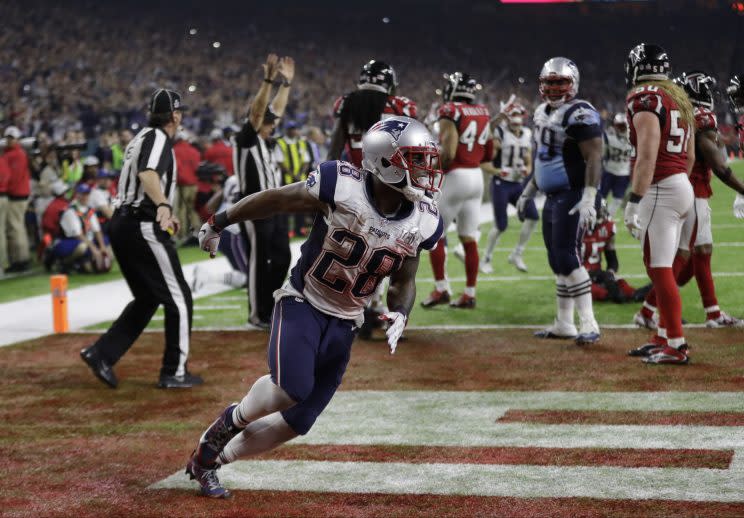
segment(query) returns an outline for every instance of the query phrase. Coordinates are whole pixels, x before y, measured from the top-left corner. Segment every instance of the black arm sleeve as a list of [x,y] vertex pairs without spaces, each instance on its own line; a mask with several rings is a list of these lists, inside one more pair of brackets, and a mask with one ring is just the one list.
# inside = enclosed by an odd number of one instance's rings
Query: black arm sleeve
[[605,249],[605,255],[607,263],[607,269],[617,273],[619,266],[616,250],[609,250]]

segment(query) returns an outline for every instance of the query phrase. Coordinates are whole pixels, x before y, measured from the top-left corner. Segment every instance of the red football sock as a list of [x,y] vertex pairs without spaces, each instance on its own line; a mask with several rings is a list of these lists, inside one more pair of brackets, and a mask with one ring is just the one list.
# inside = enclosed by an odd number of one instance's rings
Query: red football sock
[[479,263],[479,259],[477,241],[463,243],[465,254],[466,284],[467,287],[475,287],[477,278]]
[[711,269],[711,254],[706,254],[696,253],[692,255],[692,261],[694,264],[694,273],[701,296],[704,308],[706,308],[706,319],[717,319],[720,315]]
[[444,238],[443,238],[438,241],[437,246],[430,251],[430,260],[435,280],[445,280],[446,243]]
[[679,254],[676,254],[672,268],[678,286],[685,286],[693,276],[694,270],[694,264],[691,258],[686,259]]
[[659,327],[666,328],[668,340],[675,339],[683,337],[681,317],[682,307],[681,300],[678,287],[675,281],[672,268],[665,268],[649,268],[650,275],[657,293],[658,305],[658,309],[660,316]]

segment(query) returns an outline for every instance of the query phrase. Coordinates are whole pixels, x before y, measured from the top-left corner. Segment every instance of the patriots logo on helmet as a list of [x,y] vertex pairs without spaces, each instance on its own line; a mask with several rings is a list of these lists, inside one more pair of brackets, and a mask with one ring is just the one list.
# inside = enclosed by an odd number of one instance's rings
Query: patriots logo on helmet
[[410,123],[398,120],[391,120],[382,121],[378,123],[375,129],[380,131],[384,131],[392,135],[395,141],[398,141],[401,135],[406,128]]

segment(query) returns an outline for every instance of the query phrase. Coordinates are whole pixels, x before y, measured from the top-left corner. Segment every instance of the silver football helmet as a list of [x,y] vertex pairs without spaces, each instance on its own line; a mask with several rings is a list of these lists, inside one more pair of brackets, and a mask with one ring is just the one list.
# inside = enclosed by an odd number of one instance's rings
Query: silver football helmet
[[364,136],[362,142],[362,167],[376,176],[379,180],[402,193],[408,199],[414,202],[422,200],[428,195],[435,196],[439,191],[442,180],[442,172],[440,168],[440,157],[438,147],[425,125],[414,119],[403,116],[394,116],[381,121],[372,126]]
[[614,115],[612,123],[614,128],[620,134],[626,134],[628,130],[628,122],[626,114],[621,112],[619,112]]
[[578,68],[574,62],[567,58],[563,57],[554,57],[545,62],[540,73],[539,80],[539,91],[542,98],[552,107],[557,107],[574,98],[578,94],[580,77]]

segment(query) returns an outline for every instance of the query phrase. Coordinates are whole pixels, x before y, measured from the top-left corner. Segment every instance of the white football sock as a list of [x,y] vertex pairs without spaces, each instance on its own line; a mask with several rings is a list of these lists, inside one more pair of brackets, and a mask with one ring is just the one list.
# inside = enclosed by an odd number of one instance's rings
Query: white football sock
[[476,292],[476,288],[474,287],[465,287],[464,290],[464,294],[470,297],[475,297]]
[[485,256],[484,261],[489,262],[491,261],[494,250],[498,243],[501,235],[501,233],[495,225],[489,232],[487,239],[487,244]]
[[566,278],[560,275],[556,275],[557,314],[557,321],[561,324],[568,326],[574,326],[574,299],[568,294],[566,283]]
[[520,231],[519,240],[517,245],[514,250],[515,255],[521,256],[522,255],[531,236],[537,224],[537,220],[526,219],[523,223]]
[[281,388],[272,381],[270,375],[265,375],[257,380],[253,385],[247,394],[233,411],[232,420],[236,427],[241,428],[245,428],[249,423],[274,412],[281,411],[287,409],[297,403]]
[[218,464],[227,464],[244,457],[254,456],[272,449],[298,436],[286,422],[280,412],[275,412],[251,423],[240,433],[230,440],[216,460]]
[[566,278],[567,289],[574,301],[579,318],[579,324],[580,330],[590,328],[594,328],[598,327],[593,313],[593,305],[591,291],[591,280],[587,271],[582,265],[569,274]]
[[615,214],[622,204],[623,203],[623,199],[622,198],[618,199],[613,197],[613,199],[609,202],[607,207],[609,215],[614,218]]
[[451,288],[448,279],[443,279],[445,280],[435,281],[435,286],[437,291],[442,292],[447,292],[451,293]]
[[236,288],[240,288],[245,286],[247,281],[247,277],[245,273],[235,270],[231,270],[223,274],[222,282],[227,285]]

